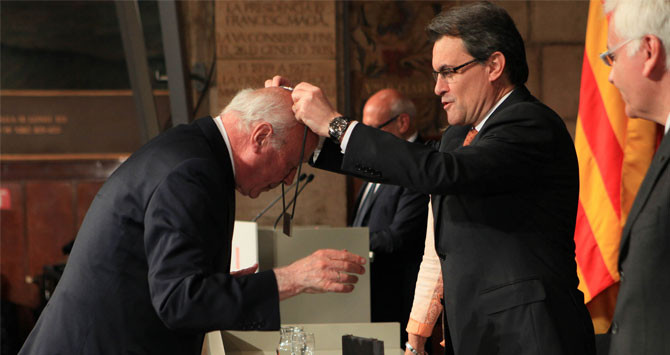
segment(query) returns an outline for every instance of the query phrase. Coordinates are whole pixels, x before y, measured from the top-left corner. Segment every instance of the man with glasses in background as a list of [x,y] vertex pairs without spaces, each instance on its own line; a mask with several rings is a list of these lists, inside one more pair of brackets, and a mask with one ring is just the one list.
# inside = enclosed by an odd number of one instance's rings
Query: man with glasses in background
[[351,292],[359,274],[363,273],[364,258],[339,250],[320,250],[287,266],[253,274],[257,266],[234,273],[229,271],[235,210],[235,190],[252,198],[283,183],[292,183],[301,162],[301,150],[309,157],[317,144],[317,137],[294,119],[290,92],[280,88],[240,91],[219,116],[202,118],[189,125],[180,125],[161,134],[135,152],[113,174],[101,188],[88,211],[77,236],[63,275],[53,295],[21,350],[20,354],[200,354],[205,332],[216,330],[272,330],[280,327],[279,301],[302,293]]
[[[451,8],[437,15],[428,26],[429,36],[434,43],[432,62],[435,79],[435,92],[440,98],[450,126],[445,130],[438,149],[404,142],[390,134],[351,121],[334,110],[319,88],[307,83],[297,84],[292,95],[297,118],[320,136],[330,136],[314,164],[330,170],[341,171],[377,182],[401,185],[431,195],[435,249],[441,265],[444,289],[446,352],[460,354],[595,354],[593,326],[578,285],[573,236],[577,214],[579,182],[577,158],[571,138],[561,118],[531,95],[524,85],[528,75],[523,40],[507,12],[494,4],[483,2]],[[420,334],[409,341],[405,354],[422,353],[425,339]],[[281,85],[284,79],[276,76],[265,85]],[[344,152],[333,160],[330,151]]]
[[670,302],[670,197],[670,140],[667,133],[670,128],[670,2],[666,0],[622,1],[606,0],[604,6],[605,12],[610,15],[608,31],[608,51],[601,55],[606,65],[611,66],[609,80],[620,92],[625,105],[625,112],[628,117],[645,119],[665,126],[663,137],[637,194],[622,231],[618,264],[620,275],[620,286],[612,324],[609,332],[611,336],[610,354],[670,354]]
[[[407,341],[407,333],[405,329],[411,308],[414,295],[414,289],[423,252],[427,218],[428,196],[405,187],[368,182],[362,185],[354,206],[352,227],[368,227],[371,256],[370,270],[371,288],[371,322],[399,322],[401,326],[401,345]],[[383,89],[372,95],[364,105],[362,123],[392,134],[402,140],[423,144],[423,140],[418,134],[416,127],[416,108],[412,101],[396,90],[392,89]]]

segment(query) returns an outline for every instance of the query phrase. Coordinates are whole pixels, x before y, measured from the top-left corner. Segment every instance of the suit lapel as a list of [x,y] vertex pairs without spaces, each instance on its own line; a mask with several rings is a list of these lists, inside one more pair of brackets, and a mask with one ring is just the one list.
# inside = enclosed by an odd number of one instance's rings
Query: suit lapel
[[670,157],[670,138],[664,137],[656,153],[639,189],[626,221],[622,234],[620,245],[620,257],[623,253],[621,251],[628,247],[631,229],[647,201],[664,168],[667,168]]
[[226,144],[217,126],[212,117],[205,117],[195,121],[195,125],[196,123],[202,131],[212,150],[213,154],[224,171],[226,179],[225,184],[230,187],[228,197],[228,210],[227,221],[228,233],[231,243],[234,225],[235,207],[235,180],[233,172],[232,163]]
[[374,189],[374,194],[371,201],[370,205],[370,209],[374,204],[376,200],[385,187],[385,185],[383,184],[379,184],[375,191]]
[[364,182],[358,192],[357,199],[356,197],[353,214],[355,215],[357,214],[366,188],[369,183],[370,182]]
[[[371,194],[369,203],[361,210],[357,212],[361,214],[361,221],[365,221],[367,220],[367,216],[372,208],[378,195],[378,193],[382,188],[385,185],[381,184],[380,184],[378,188],[374,190],[374,186],[371,187],[369,192],[367,194]],[[372,183],[368,183],[366,184],[371,184]],[[363,187],[367,187],[367,185],[366,186]]]

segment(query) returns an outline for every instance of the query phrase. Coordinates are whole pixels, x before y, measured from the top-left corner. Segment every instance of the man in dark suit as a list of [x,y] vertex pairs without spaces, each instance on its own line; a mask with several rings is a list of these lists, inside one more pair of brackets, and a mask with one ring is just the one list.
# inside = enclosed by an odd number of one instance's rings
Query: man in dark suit
[[642,2],[606,1],[604,10],[611,14],[608,32],[608,51],[600,55],[611,68],[609,80],[620,90],[627,116],[643,118],[665,126],[664,135],[635,199],[622,232],[618,264],[620,275],[620,286],[612,324],[610,330],[611,337],[610,354],[670,354],[670,163],[670,140],[667,133],[670,126],[670,32],[667,27],[670,22],[670,3],[666,0],[647,0]]
[[[428,195],[400,186],[367,182],[362,186],[355,204],[353,226],[368,226],[370,234],[370,250],[373,255],[370,266],[371,290],[371,318],[373,322],[399,322],[401,326],[401,344],[405,344],[407,337],[406,327],[412,305],[415,286],[423,252],[427,218]],[[363,109],[363,124],[390,133],[399,138],[411,142],[421,143],[415,124],[416,109],[412,101],[394,89],[384,89],[369,97]]]
[[[239,92],[219,117],[200,119],[189,125],[180,125],[158,136],[142,147],[117,169],[97,194],[78,233],[62,279],[22,349],[20,354],[200,354],[205,332],[226,329],[252,330],[276,329],[280,326],[279,301],[302,292],[350,292],[357,277],[346,272],[362,273],[363,258],[344,251],[321,250],[288,266],[253,274],[254,267],[231,276],[229,269],[235,206],[235,189],[253,198],[283,182],[290,184],[299,165],[304,126],[296,122],[291,109],[292,102],[288,91],[278,88]],[[317,136],[308,134],[305,152],[311,153],[317,143]]]
[[[439,149],[404,142],[391,135],[348,120],[332,108],[320,89],[304,82],[296,86],[293,95],[295,116],[318,134],[333,138],[322,149],[315,164],[331,170],[340,170],[378,182],[398,184],[431,195],[434,215],[435,247],[441,262],[443,276],[447,349],[459,354],[595,354],[593,326],[578,288],[573,235],[577,209],[579,182],[576,155],[570,136],[560,117],[532,96],[524,86],[528,73],[523,41],[510,16],[498,6],[486,2],[469,4],[447,10],[434,18],[427,28],[434,43],[432,63],[435,80],[435,93],[440,97],[450,125],[443,134]],[[410,344],[418,353],[424,344]],[[282,83],[281,78],[274,77],[272,83]]]

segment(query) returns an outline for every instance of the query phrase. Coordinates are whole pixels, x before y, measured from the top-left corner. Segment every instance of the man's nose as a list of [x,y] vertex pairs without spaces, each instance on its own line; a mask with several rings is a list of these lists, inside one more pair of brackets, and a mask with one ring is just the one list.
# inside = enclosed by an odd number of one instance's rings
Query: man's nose
[[291,185],[293,181],[297,171],[295,168],[291,170],[291,171],[286,177],[283,182],[288,185]]
[[435,84],[434,91],[437,96],[441,96],[445,93],[449,91],[449,87],[445,79],[442,79],[439,75],[438,78]]
[[612,84],[613,84],[613,70],[614,72],[613,68],[609,68],[610,70],[608,77],[608,81]]

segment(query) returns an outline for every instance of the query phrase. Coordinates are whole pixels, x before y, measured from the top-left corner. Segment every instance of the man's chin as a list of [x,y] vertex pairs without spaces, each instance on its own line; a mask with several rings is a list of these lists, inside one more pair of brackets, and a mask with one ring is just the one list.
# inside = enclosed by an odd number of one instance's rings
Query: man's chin
[[465,125],[465,124],[464,120],[460,119],[449,119],[449,115],[447,115],[447,121],[450,126],[461,126]]
[[625,113],[627,117],[635,119],[640,118],[641,118],[639,114],[634,110],[632,109],[628,103],[624,101],[625,106],[624,113]]

